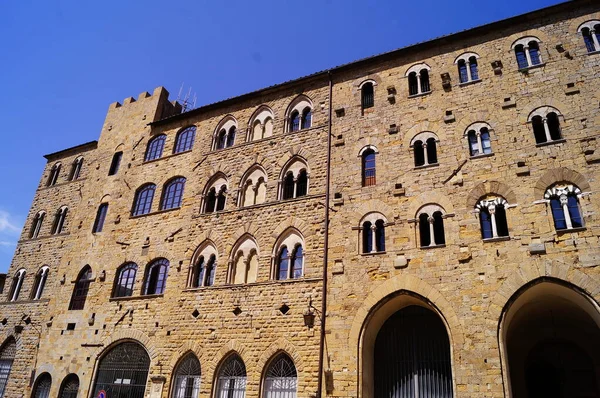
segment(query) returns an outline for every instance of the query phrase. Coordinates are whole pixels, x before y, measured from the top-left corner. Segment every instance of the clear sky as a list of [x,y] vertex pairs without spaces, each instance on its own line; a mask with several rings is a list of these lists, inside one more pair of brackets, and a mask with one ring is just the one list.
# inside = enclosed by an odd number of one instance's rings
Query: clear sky
[[175,100],[182,84],[197,94],[197,105],[207,104],[365,57],[555,4],[559,0],[505,0],[498,2],[475,0],[382,1],[328,0],[289,1],[285,0],[211,0],[139,1],[8,0],[0,2],[0,87],[4,93],[0,97],[1,130],[0,165],[3,180],[0,186],[0,272],[7,271],[45,163],[45,154],[97,139],[109,104],[164,85]]

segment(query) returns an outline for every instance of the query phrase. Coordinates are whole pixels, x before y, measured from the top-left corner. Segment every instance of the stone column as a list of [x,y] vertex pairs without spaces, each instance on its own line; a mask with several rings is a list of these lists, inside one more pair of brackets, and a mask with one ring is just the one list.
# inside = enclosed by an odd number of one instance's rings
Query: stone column
[[428,165],[429,163],[427,149],[427,143],[425,142],[424,141],[422,145],[424,156],[424,165]]
[[492,230],[492,236],[493,238],[497,238],[498,237],[497,228],[496,222],[495,215],[496,206],[492,204],[488,208],[490,214]]
[[483,154],[483,148],[481,138],[481,131],[476,131],[477,142],[479,154]]
[[371,228],[372,243],[371,252],[372,253],[373,253],[377,252],[376,243],[376,225],[374,224],[372,224],[370,228]]
[[590,32],[591,35],[594,43],[595,51],[600,51],[600,43],[596,34],[596,31],[593,29],[591,29]]
[[562,206],[565,218],[565,221],[567,229],[572,229],[573,227],[568,208],[568,199],[567,195],[564,194],[560,196],[560,202]]
[[546,117],[544,117],[543,120],[543,124],[547,141],[548,142],[552,141],[548,125],[548,122]]
[[429,223],[430,241],[430,245],[428,246],[436,246],[434,230],[434,217],[430,216],[427,219]]
[[297,196],[297,182],[298,178],[296,177],[294,177],[293,181],[294,183],[294,185],[293,196],[291,197],[296,198]]
[[532,66],[532,62],[531,57],[528,46],[524,46],[524,50],[526,57],[528,65],[528,66]]

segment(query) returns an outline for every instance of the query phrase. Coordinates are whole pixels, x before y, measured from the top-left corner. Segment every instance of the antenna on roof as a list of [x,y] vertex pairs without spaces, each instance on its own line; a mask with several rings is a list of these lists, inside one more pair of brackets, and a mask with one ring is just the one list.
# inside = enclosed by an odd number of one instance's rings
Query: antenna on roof
[[184,84],[183,82],[178,93],[177,102],[182,103],[182,113],[194,109],[196,106],[196,99],[197,101],[196,92],[192,93],[191,85],[183,98],[182,93],[184,89]]

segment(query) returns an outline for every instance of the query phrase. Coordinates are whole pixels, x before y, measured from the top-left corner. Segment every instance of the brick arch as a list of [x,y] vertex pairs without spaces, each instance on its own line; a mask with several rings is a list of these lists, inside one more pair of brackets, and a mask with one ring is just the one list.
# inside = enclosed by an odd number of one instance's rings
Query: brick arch
[[309,224],[303,220],[295,216],[291,216],[278,224],[271,234],[271,238],[278,239],[283,232],[290,228],[293,228],[297,230],[306,238],[315,234],[315,230],[311,229]]
[[436,192],[425,192],[416,197],[413,197],[410,202],[406,216],[410,219],[414,218],[420,208],[427,204],[437,204],[444,208],[446,213],[454,213],[454,207],[452,203],[446,196]]
[[575,185],[585,192],[592,190],[586,177],[576,171],[563,167],[549,170],[538,180],[534,188],[534,193],[536,200],[542,199],[546,190],[552,185],[559,182],[569,182]]
[[236,340],[231,340],[223,346],[212,356],[212,360],[209,361],[207,365],[207,371],[206,375],[212,380],[213,384],[217,376],[216,372],[227,357],[232,354],[238,354],[243,361],[246,368],[246,372],[248,379],[250,379],[250,375],[255,373],[256,363],[252,361],[251,353],[246,352],[246,347]]
[[425,121],[413,126],[404,136],[403,141],[403,146],[408,149],[412,140],[416,135],[422,132],[426,131],[430,131],[436,134],[439,139],[439,141],[443,143],[447,137],[445,129],[441,128],[439,124],[435,122]]
[[509,204],[515,204],[517,200],[516,195],[507,184],[497,181],[484,181],[473,188],[467,196],[466,207],[469,211],[473,210],[478,201],[483,197],[490,194],[496,194],[501,196],[506,199]]
[[520,124],[527,124],[529,116],[535,109],[542,107],[549,106],[557,109],[561,113],[563,120],[565,117],[565,111],[570,108],[563,103],[556,99],[548,97],[544,98],[534,97],[519,107],[522,112],[520,112]]
[[[582,16],[573,18],[569,23],[567,31],[569,35],[574,35],[578,33],[578,28],[584,23],[588,21],[595,20],[600,20],[600,12],[596,12]],[[584,45],[583,41],[579,34],[578,37],[581,41],[577,43],[587,52]]]
[[[529,29],[529,30],[518,32],[506,37],[504,43],[506,43],[506,51],[514,55],[514,52],[511,47],[516,41],[522,38],[531,36],[536,37],[540,40],[543,45],[548,47],[551,46],[552,39],[543,31],[536,29]],[[516,65],[516,61],[513,56],[512,60]],[[540,46],[540,52],[544,49]],[[543,59],[545,62],[547,57],[543,57]]]
[[116,346],[118,343],[126,341],[133,341],[142,345],[147,352],[151,360],[156,360],[159,354],[159,351],[151,338],[146,334],[138,329],[121,329],[111,335],[102,341],[102,346],[97,348],[92,355],[93,358],[99,359],[101,355]]
[[215,231],[211,229],[208,229],[196,237],[191,245],[185,249],[184,256],[185,254],[185,260],[189,262],[192,258],[198,247],[207,241],[212,242],[217,250],[218,254],[221,256],[225,251],[225,246],[221,238],[221,234],[219,234]]
[[390,206],[383,202],[375,199],[365,202],[353,211],[353,215],[350,220],[352,226],[358,226],[360,222],[364,217],[366,215],[370,213],[379,213],[384,215],[388,221],[394,220],[394,209]]

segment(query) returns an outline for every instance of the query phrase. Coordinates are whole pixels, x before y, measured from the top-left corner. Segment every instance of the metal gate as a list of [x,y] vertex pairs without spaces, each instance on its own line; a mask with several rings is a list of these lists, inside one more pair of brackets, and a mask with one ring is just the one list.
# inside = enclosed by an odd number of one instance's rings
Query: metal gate
[[126,342],[118,345],[109,351],[100,361],[95,383],[93,396],[96,397],[101,390],[105,391],[107,396],[111,398],[143,398],[145,391],[150,362],[150,358],[142,346],[133,342]]
[[449,339],[444,325],[439,317],[428,309],[418,306],[409,306],[392,315],[383,325],[376,339],[374,355],[374,385],[376,398],[452,398],[452,383]]

